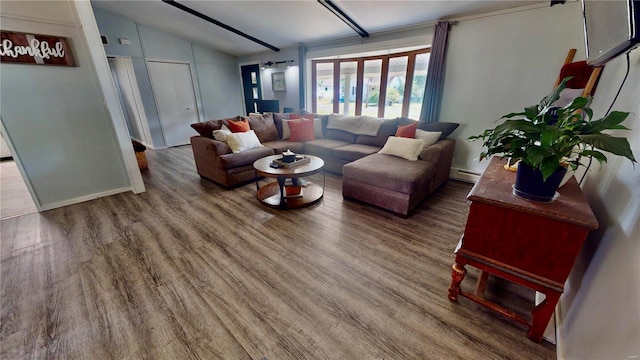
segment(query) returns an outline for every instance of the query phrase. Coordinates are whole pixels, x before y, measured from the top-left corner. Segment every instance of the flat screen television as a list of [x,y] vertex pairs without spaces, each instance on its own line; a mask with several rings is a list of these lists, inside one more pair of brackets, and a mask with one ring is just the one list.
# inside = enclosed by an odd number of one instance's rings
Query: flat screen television
[[617,56],[636,47],[640,44],[640,1],[636,0],[582,0],[587,58],[587,64],[594,66],[601,66]]

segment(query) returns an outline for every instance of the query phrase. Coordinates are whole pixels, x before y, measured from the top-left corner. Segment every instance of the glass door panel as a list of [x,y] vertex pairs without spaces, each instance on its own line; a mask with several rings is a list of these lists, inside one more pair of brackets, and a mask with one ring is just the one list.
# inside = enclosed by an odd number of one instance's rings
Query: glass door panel
[[364,60],[364,71],[362,105],[362,115],[364,115],[376,117],[378,113],[378,105],[382,64],[382,59],[376,59],[374,60]]
[[415,65],[410,97],[408,117],[417,120],[419,119],[422,107],[424,94],[426,85],[426,77],[429,63],[430,53],[416,54]]
[[404,95],[406,77],[408,60],[408,56],[404,56],[400,57],[389,58],[389,68],[387,80],[384,117],[387,118],[395,118],[402,115],[402,107]]
[[317,83],[316,92],[316,113],[321,114],[329,114],[333,113],[333,77],[333,70],[334,66],[332,62],[327,63],[316,63],[316,85]]
[[340,114],[351,115],[355,115],[355,111],[357,76],[357,61],[350,61],[348,62],[340,62],[340,94],[339,98],[340,106]]

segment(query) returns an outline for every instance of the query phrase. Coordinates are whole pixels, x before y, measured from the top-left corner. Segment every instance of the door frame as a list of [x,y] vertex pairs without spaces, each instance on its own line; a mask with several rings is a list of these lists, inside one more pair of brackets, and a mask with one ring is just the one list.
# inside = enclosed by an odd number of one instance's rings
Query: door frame
[[[148,64],[151,62],[167,63],[172,64],[185,64],[189,66],[189,70],[191,77],[192,83],[192,87],[196,104],[197,110],[198,122],[201,122],[204,117],[202,112],[203,108],[200,100],[200,96],[199,87],[197,81],[197,75],[195,72],[195,67],[190,61],[172,60],[163,59],[155,58],[145,58],[145,64],[151,85],[151,91],[153,95],[154,100],[154,104],[158,110],[158,102],[156,94],[153,88],[153,81],[150,73]],[[161,131],[164,144],[163,148],[168,148],[165,133],[164,126],[160,117],[159,110],[158,112],[158,120],[160,124],[160,131]]]

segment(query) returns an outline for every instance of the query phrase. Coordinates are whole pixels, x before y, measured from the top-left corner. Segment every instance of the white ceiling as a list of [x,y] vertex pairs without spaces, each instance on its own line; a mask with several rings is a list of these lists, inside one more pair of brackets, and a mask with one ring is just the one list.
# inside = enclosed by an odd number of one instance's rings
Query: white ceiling
[[[311,44],[315,42],[359,36],[348,26],[315,0],[273,1],[269,0],[235,1],[175,0],[180,4],[188,7],[276,47],[282,49],[296,46],[301,43]],[[377,33],[399,28],[429,23],[439,19],[456,17],[529,5],[541,1],[513,0],[460,0],[438,1],[432,0],[410,1],[361,1],[333,0],[335,4],[373,36]],[[92,0],[92,4],[99,9],[128,18],[142,24],[167,31],[199,43],[205,44],[225,52],[239,56],[270,51],[265,47],[158,0],[133,1],[111,0]]]

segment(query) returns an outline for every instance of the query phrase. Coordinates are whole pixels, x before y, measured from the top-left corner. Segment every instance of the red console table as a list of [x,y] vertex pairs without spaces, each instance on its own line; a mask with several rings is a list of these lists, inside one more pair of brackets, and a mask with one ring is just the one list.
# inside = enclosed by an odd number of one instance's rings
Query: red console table
[[[455,263],[452,267],[452,278],[448,296],[451,301],[457,301],[460,295],[530,327],[528,336],[531,340],[539,342],[554,310],[568,276],[589,231],[597,229],[598,223],[574,176],[559,190],[559,197],[552,203],[533,202],[513,195],[512,188],[515,178],[515,173],[504,169],[505,161],[494,157],[484,173],[466,198],[472,202],[464,233],[456,250]],[[508,309],[487,300],[483,296],[489,273],[545,294],[546,299],[532,310],[531,322]],[[466,273],[466,264],[480,269],[481,273],[473,293],[462,292],[460,285]]]

